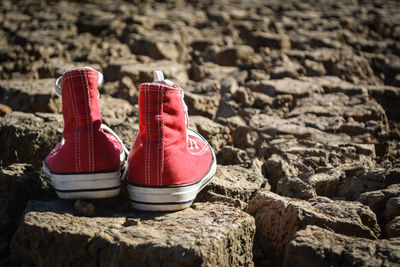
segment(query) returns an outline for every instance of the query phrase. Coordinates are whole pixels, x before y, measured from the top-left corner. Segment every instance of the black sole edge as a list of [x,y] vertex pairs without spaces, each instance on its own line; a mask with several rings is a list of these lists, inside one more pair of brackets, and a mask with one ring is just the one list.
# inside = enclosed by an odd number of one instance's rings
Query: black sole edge
[[119,189],[122,187],[120,186],[113,187],[107,188],[102,188],[84,189],[75,189],[65,190],[57,189],[52,186],[51,186],[56,192],[63,193],[75,193],[92,192],[109,191]]
[[178,205],[190,203],[194,201],[195,199],[190,200],[181,202],[146,202],[138,201],[130,199],[130,201],[137,204],[150,205]]

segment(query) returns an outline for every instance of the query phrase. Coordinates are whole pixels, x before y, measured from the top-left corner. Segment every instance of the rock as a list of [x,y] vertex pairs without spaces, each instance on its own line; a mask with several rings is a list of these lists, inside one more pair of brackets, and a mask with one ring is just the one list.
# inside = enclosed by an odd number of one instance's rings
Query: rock
[[[101,71],[103,69],[99,64],[91,62],[76,62],[72,63],[68,61],[58,58],[51,58],[45,62],[37,61],[33,63],[31,67],[33,75],[32,76],[36,78],[42,79],[47,78],[53,78],[51,79],[57,78],[61,76],[66,72],[72,69],[77,68],[82,68],[86,66],[89,66],[96,70]],[[51,89],[54,90],[54,86],[55,80],[53,80]],[[108,77],[105,78],[108,80]]]
[[280,49],[284,50],[286,49],[290,49],[290,41],[287,35],[282,34],[278,34],[263,32],[255,32],[251,35],[249,39],[249,44],[255,48],[255,49],[259,49],[261,47],[267,47],[273,49]]
[[281,265],[284,259],[285,251],[289,243],[295,236],[296,232],[309,225],[314,225],[325,228],[331,229],[337,233],[354,236],[372,239],[376,239],[380,233],[380,229],[377,223],[375,214],[368,207],[356,202],[335,201],[322,197],[313,198],[309,202],[280,196],[271,192],[261,191],[250,201],[247,212],[256,218],[256,235],[255,240],[261,247],[265,257],[271,260],[274,265]]
[[304,62],[304,66],[306,70],[307,75],[312,76],[323,76],[327,73],[326,72],[324,65],[322,63],[306,59]]
[[131,103],[133,102],[137,103],[138,97],[138,91],[131,78],[124,76],[119,82],[119,89],[118,93],[113,95],[115,97],[124,99],[128,101],[129,101],[135,97],[136,98],[134,102],[133,100]]
[[84,216],[91,217],[95,216],[96,212],[96,209],[94,205],[85,201],[79,199],[75,201],[74,207],[75,211]]
[[87,32],[91,32],[93,34],[98,34],[103,32],[103,34],[112,30],[118,27],[120,23],[115,17],[115,14],[109,12],[105,12],[100,10],[93,5],[87,4],[82,9],[80,13],[78,18],[77,25],[79,33]]
[[400,109],[398,105],[398,103],[400,100],[400,87],[388,86],[368,86],[368,93],[379,103],[380,103],[385,110],[387,115],[389,119],[392,119],[398,121],[400,117]]
[[252,91],[244,87],[238,87],[236,91],[234,92],[233,97],[236,101],[237,102],[247,107],[251,107],[254,103],[255,101]]
[[385,234],[387,238],[391,238],[400,237],[400,216],[396,216],[398,217],[395,217],[386,225],[385,230]]
[[300,30],[293,34],[290,34],[290,41],[293,48],[300,49],[305,49],[309,50],[310,47],[314,49],[319,48],[328,48],[339,49],[343,47],[343,43],[335,40],[332,36],[334,34],[329,34],[326,32],[315,30],[310,31],[306,30]]
[[244,126],[231,126],[232,129],[231,129],[233,141],[234,146],[241,149],[248,149],[255,146],[257,141],[259,138],[258,132],[254,131],[248,127]]
[[238,164],[238,165],[243,164],[248,164],[252,161],[251,160],[246,152],[246,151],[240,149],[235,147],[226,145],[217,153],[217,161],[218,163],[223,165]]
[[195,265],[204,266],[211,265],[252,266],[252,242],[255,228],[253,218],[237,209],[215,204],[204,204],[198,203],[184,210],[172,213],[159,213],[131,212],[120,214],[114,214],[110,217],[77,217],[71,205],[65,202],[57,201],[55,202],[31,202],[26,209],[25,214],[11,244],[11,258],[17,264],[32,264],[43,265],[66,264],[93,266],[100,263],[106,265],[170,265],[191,266]]
[[341,93],[334,94],[325,94],[323,95],[315,94],[309,97],[298,100],[295,108],[290,111],[286,116],[288,118],[296,118],[296,121],[304,121],[305,125],[327,132],[336,133],[341,132],[351,136],[366,134],[370,135],[371,140],[373,136],[377,137],[386,135],[388,131],[388,124],[386,115],[382,107],[374,101],[362,96],[357,96],[349,97]]
[[325,143],[331,143],[335,141],[341,141],[345,142],[351,139],[347,136],[338,134],[334,135],[335,134],[326,133],[314,127],[307,127],[308,125],[304,122],[300,121],[296,118],[289,120],[282,119],[276,116],[273,116],[262,113],[252,116],[249,122],[250,127],[255,130],[263,132],[271,136],[286,135],[292,135],[300,139],[311,139]]
[[277,185],[279,181],[282,177],[289,176],[297,175],[298,174],[298,170],[292,166],[287,163],[279,154],[272,154],[265,162],[266,174],[268,178],[271,185],[273,191],[275,192],[276,190]]
[[231,143],[231,138],[229,132],[229,128],[222,125],[207,118],[200,116],[190,116],[189,121],[195,125],[197,132],[201,134],[209,143],[213,148],[217,154],[226,144]]
[[283,78],[285,79],[272,80],[268,81],[250,82],[246,84],[252,91],[261,92],[270,96],[275,96],[281,94],[288,94],[292,95],[296,97],[302,97],[309,96],[314,93],[320,93],[324,90],[317,84],[293,79],[289,78]]
[[192,62],[191,66],[188,72],[189,74],[189,78],[194,81],[197,82],[201,81],[209,75],[207,68],[206,68],[202,65]]
[[[234,165],[226,166],[218,165],[216,173],[210,182],[197,196],[196,201],[204,201],[215,202],[209,200],[215,198],[215,195],[220,195],[228,198],[232,202],[239,200],[247,204],[257,192],[262,189],[269,189],[270,187],[265,178],[257,174],[255,171]],[[226,202],[225,200],[220,202]]]
[[139,125],[138,116],[134,116],[134,118],[131,117],[130,120],[124,122],[120,124],[114,126],[112,129],[121,139],[124,143],[127,148],[129,149],[132,145],[139,131]]
[[2,104],[0,104],[0,117],[2,117],[12,112],[12,110],[9,106]]
[[251,69],[249,75],[249,80],[257,81],[268,80],[269,78],[269,76],[265,70],[259,69]]
[[264,109],[269,106],[272,106],[273,104],[273,98],[265,94],[257,92],[253,92],[254,102],[253,106],[256,108],[263,109]]
[[110,80],[122,80],[122,78],[126,76],[130,78],[136,87],[139,88],[140,84],[147,82],[152,82],[154,78],[153,74],[155,70],[159,70],[163,71],[165,78],[173,81],[179,84],[184,82],[188,80],[188,77],[185,66],[175,62],[174,61],[164,60],[148,63],[142,63],[140,64],[134,61],[122,59],[123,60],[118,60],[112,61],[104,71],[105,77],[109,77]]
[[178,43],[179,45],[179,36],[164,32],[158,31],[152,31],[147,33],[137,34],[131,34],[127,36],[128,43],[132,53],[139,55],[145,55],[150,57],[154,59],[162,59],[177,60],[183,56],[180,52],[180,46],[175,45]]
[[207,11],[207,17],[212,21],[214,21],[221,24],[225,24],[229,22],[230,18],[229,14],[226,12],[211,9]]
[[303,67],[296,63],[290,62],[284,64],[280,66],[277,66],[272,69],[270,73],[270,78],[273,79],[281,79],[287,77],[296,79],[297,78],[302,74],[305,72]]
[[292,95],[288,94],[283,94],[285,95],[278,95],[274,98],[273,102],[274,106],[274,108],[280,109],[278,108],[284,108],[285,112],[286,114],[288,110],[285,109],[289,109],[287,108],[292,107],[294,103],[294,99]]
[[314,61],[323,63],[328,75],[332,75],[353,83],[359,84],[361,79],[369,84],[379,84],[379,82],[375,76],[370,64],[367,58],[359,56],[353,54],[351,49],[344,49],[340,50],[329,48],[318,48],[307,51],[298,51],[294,50],[285,52],[289,57],[294,57],[301,62],[307,59]]
[[135,112],[135,108],[129,104],[129,102],[125,100],[111,97],[112,96],[104,95],[99,98],[99,105],[102,117],[103,122],[109,126],[114,126],[124,122],[125,120]]
[[394,217],[399,216],[400,216],[400,196],[396,197],[393,197],[389,199],[386,201],[386,205],[384,213],[384,215],[387,221],[389,221],[393,219]]
[[[351,177],[343,181],[338,190],[337,196],[349,198],[347,199],[351,200],[355,200],[359,197],[365,192],[378,190],[386,187],[390,185],[395,183],[399,183],[400,179],[398,169],[387,169],[389,170],[381,169],[370,169],[372,170],[367,170]],[[385,191],[388,196],[393,194],[390,189]],[[397,191],[394,189],[394,193]]]
[[218,120],[230,118],[231,117],[240,116],[239,113],[241,109],[240,105],[236,102],[232,95],[229,94],[225,94],[225,95],[221,97],[216,114],[216,117]]
[[[376,214],[381,224],[385,224],[394,217],[397,212],[394,208],[395,208],[396,204],[396,199],[400,198],[400,184],[398,183],[389,186],[386,188],[379,190],[371,191],[362,193],[358,198],[357,201],[369,206]],[[385,171],[377,174],[383,179],[383,184],[381,181],[377,187],[385,187],[385,182],[391,180]],[[388,205],[387,203],[389,199],[393,199]],[[385,210],[388,206],[388,211]]]
[[[394,183],[397,179],[393,171],[391,176],[383,175],[374,178],[373,176],[369,177],[368,172],[373,173],[375,166],[373,159],[375,154],[373,145],[359,147],[359,145],[346,141],[322,139],[318,142],[306,140],[299,136],[298,139],[288,136],[280,136],[273,133],[273,131],[267,131],[275,137],[258,149],[257,154],[265,159],[265,174],[272,186],[272,190],[286,196],[307,199],[316,195],[331,197],[341,197],[351,200],[355,200],[358,195],[368,190],[372,190],[381,188],[386,185]],[[364,174],[363,170],[369,170]]]
[[210,92],[206,94],[198,94],[190,92],[185,91],[185,99],[184,97],[185,102],[188,107],[189,113],[191,115],[199,115],[204,116],[211,119],[214,119],[216,115],[220,99],[220,95],[214,92]]
[[1,103],[7,105],[14,110],[26,112],[44,112],[61,113],[61,97],[57,95],[54,89],[54,79],[41,79],[39,80],[14,80],[0,81],[0,98]]
[[63,128],[63,121],[61,115],[49,114],[43,113],[31,114],[14,111],[4,117],[0,134],[1,134],[1,141],[0,145],[2,153],[0,154],[3,165],[6,166],[12,163],[19,162],[28,162],[36,168],[41,168],[43,160],[54,147],[61,139]]
[[346,266],[396,266],[400,261],[400,239],[380,240],[370,240],[362,238],[358,238],[350,237],[340,234],[315,226],[307,226],[305,229],[297,232],[293,240],[289,244],[287,248],[284,263],[284,267],[297,266],[327,266],[331,265]]
[[301,80],[307,81],[313,83],[320,85],[323,89],[325,93],[339,93],[337,92],[343,93],[349,96],[360,95],[364,95],[366,96],[368,94],[367,89],[363,86],[354,84],[346,81],[334,76],[323,76],[321,77],[301,77]]
[[241,45],[239,46],[229,47],[224,49],[217,54],[215,60],[216,63],[220,65],[227,66],[249,65],[253,60],[254,58],[254,50],[252,47],[245,45]]
[[308,183],[301,180],[299,177],[295,176],[283,176],[278,182],[276,188],[276,192],[281,195],[289,197],[304,199],[309,199],[317,196],[317,194],[314,187]]
[[51,193],[47,184],[44,180],[44,177],[39,172],[35,171],[31,165],[27,164],[23,164],[15,163],[3,169],[0,169],[0,200],[2,204],[0,210],[0,240],[5,243],[0,246],[1,255],[2,253],[8,254],[9,247],[8,244],[17,227],[17,223],[28,201],[34,199],[42,199],[51,196]]
[[[305,200],[314,208],[315,199],[327,201],[319,205],[330,205],[326,197],[345,207],[358,202],[370,207],[376,216],[383,233],[373,233],[380,239],[396,236],[400,177],[399,165],[400,149],[400,32],[399,1],[235,1],[101,1],[80,4],[75,1],[22,1],[2,0],[0,4],[0,172],[13,163],[29,163],[33,172],[41,170],[42,161],[60,139],[63,128],[61,97],[54,95],[54,79],[70,69],[88,65],[104,73],[104,86],[99,88],[102,118],[123,140],[127,147],[131,146],[138,132],[138,94],[140,83],[153,81],[153,71],[162,70],[166,79],[174,81],[184,90],[189,111],[189,127],[204,136],[215,150],[219,164],[217,177],[198,196],[204,195],[200,201],[246,209],[250,200],[264,188],[282,196]],[[170,252],[167,248],[175,238],[172,233],[164,246],[149,242],[139,248],[118,238],[98,249],[96,237],[83,245],[62,245],[63,241],[51,242],[41,250],[32,244],[32,256],[45,259],[58,247],[67,251],[66,257],[73,253],[94,263],[31,262],[15,263],[10,262],[8,239],[14,231],[0,232],[0,266],[41,265],[178,265],[178,261],[162,263],[160,259],[170,256],[182,261],[195,250],[190,249]],[[87,220],[83,215],[99,220],[131,216],[126,200],[127,192],[122,190],[121,195],[108,202],[81,201],[65,203],[79,220]],[[372,249],[354,253],[371,256],[371,262],[354,259],[351,249],[340,251],[342,257],[332,258],[336,250],[335,244],[319,253],[325,260],[314,265],[391,265],[382,261],[375,264],[375,258],[384,259],[374,240]],[[264,255],[264,242],[254,242],[253,259],[257,266],[283,266],[284,249],[280,249],[280,258]],[[141,256],[143,249],[158,251],[148,262],[109,263],[111,259],[130,254]],[[368,225],[369,216],[349,216],[351,222]],[[198,261],[190,265],[247,265],[243,263],[202,262]],[[147,221],[134,217],[125,222],[126,227],[135,227]],[[199,229],[203,219],[216,220],[213,216],[201,216],[197,222],[191,221],[193,229]],[[108,227],[95,226],[100,235],[111,234]],[[331,217],[326,207],[322,217],[329,221]],[[306,222],[300,227],[286,227],[295,231],[304,230]],[[228,242],[223,246],[214,248],[225,254]],[[146,214],[152,220],[164,216]],[[320,227],[330,229],[321,218]],[[207,250],[201,250],[201,258],[209,254]],[[103,250],[110,254],[97,258]],[[56,239],[63,240],[63,229]],[[271,229],[278,229],[274,222]]]

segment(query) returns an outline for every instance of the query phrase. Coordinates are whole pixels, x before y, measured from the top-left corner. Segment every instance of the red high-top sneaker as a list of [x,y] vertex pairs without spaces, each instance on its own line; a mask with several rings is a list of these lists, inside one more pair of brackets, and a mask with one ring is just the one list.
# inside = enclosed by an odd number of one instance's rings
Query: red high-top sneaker
[[62,97],[64,124],[63,139],[50,153],[44,161],[43,166],[44,175],[55,190],[60,198],[66,199],[87,198],[104,198],[116,196],[120,191],[120,168],[126,158],[127,151],[122,142],[114,132],[102,123],[98,101],[99,96],[98,87],[103,79],[103,75],[90,67],[70,70],[57,79],[55,89]]
[[204,138],[196,132],[187,129],[187,108],[183,100],[183,91],[180,87],[168,80],[164,80],[162,72],[155,71],[155,82],[142,84],[140,88],[139,101],[139,131],[128,158],[128,167],[127,171],[129,196],[133,207],[140,210],[163,211],[183,209],[191,205],[197,194],[210,180],[214,176],[216,169],[216,160],[213,150]]

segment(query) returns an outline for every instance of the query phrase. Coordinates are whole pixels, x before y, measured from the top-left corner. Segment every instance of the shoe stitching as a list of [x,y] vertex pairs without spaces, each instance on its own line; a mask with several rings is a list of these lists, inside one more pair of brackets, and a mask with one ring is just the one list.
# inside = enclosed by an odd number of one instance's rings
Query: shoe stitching
[[[158,154],[157,161],[158,159],[157,168],[158,176],[157,178],[158,182],[158,186],[162,184],[161,171],[162,157],[161,159],[162,145],[162,140],[163,136],[162,131],[162,105],[162,94],[160,89],[158,92],[158,121],[157,119],[158,125],[158,134],[159,136],[157,142],[158,140]],[[161,86],[160,84],[159,87]]]
[[162,178],[163,173],[164,153],[164,133],[163,110],[163,106],[164,100],[163,102],[164,96],[164,92],[163,94],[162,92],[160,101],[161,101],[160,105],[161,123],[161,143],[160,166],[160,185],[164,184],[163,183]]
[[[156,167],[156,184],[159,185],[159,148],[160,150],[159,136],[158,136],[160,132],[159,123],[159,116],[158,118],[159,112],[159,104],[160,94],[160,90],[157,90],[157,101],[155,102],[157,106],[157,111],[155,119],[157,128],[157,132],[156,136],[157,140],[156,139],[157,145],[156,143],[157,148]],[[158,85],[158,89],[160,86],[161,85]]]
[[[87,92],[86,87],[85,80],[82,74],[82,71],[78,71],[80,75],[79,76],[81,84],[81,88],[83,88],[83,91],[85,99],[84,110],[85,108],[86,117],[87,127],[89,127],[88,115],[86,101],[87,103],[87,96],[86,98]],[[91,156],[90,145],[91,147],[90,138],[90,134],[87,132],[86,131],[88,142],[87,140],[88,152],[88,163],[89,171],[91,171],[91,162],[90,158]]]
[[148,108],[149,110],[149,103],[148,105],[149,99],[148,92],[148,85],[146,85],[145,96],[145,114],[146,132],[146,150],[145,165],[146,167],[145,172],[146,170],[145,179],[145,183],[148,184],[149,184],[149,171],[150,173],[149,164],[149,145],[150,147],[149,140],[149,118],[149,113]]
[[90,107],[90,99],[89,82],[86,76],[88,75],[88,71],[84,70],[80,70],[81,80],[82,84],[84,88],[84,92],[86,99],[86,104],[87,104],[85,108],[86,114],[86,119],[88,126],[90,130],[87,132],[88,138],[88,157],[89,169],[90,171],[94,171],[94,162],[93,157],[94,159],[93,146],[93,135],[92,137],[93,131],[93,126],[91,122]]
[[75,168],[78,173],[80,170],[80,140],[79,142],[80,136],[80,121],[79,117],[77,113],[77,105],[75,97],[74,88],[73,83],[71,78],[67,76],[66,79],[68,80],[69,84],[69,88],[71,96],[72,104],[72,110],[78,125],[78,128],[74,135],[75,143],[74,141],[75,151]]
[[[93,120],[91,110],[91,103],[90,92],[91,92],[88,87],[88,92],[87,90],[88,96],[88,110],[90,118],[90,129],[91,127],[90,135],[91,141],[92,163],[91,161],[92,167],[92,171],[96,170],[94,164],[95,166],[94,154],[95,156],[94,149],[94,137]],[[87,86],[89,87],[89,83],[86,76]],[[90,70],[85,70],[85,73],[88,74]],[[96,86],[97,84],[98,77],[96,79]],[[98,74],[96,73],[97,75],[95,76],[98,76]]]

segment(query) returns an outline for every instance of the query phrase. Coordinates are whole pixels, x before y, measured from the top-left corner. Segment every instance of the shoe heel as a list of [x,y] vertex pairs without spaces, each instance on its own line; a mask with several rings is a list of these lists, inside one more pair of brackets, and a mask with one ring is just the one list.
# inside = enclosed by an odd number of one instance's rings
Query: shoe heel
[[43,171],[46,179],[56,192],[59,198],[64,199],[87,199],[108,198],[116,196],[119,194],[121,185],[120,176],[120,169],[107,172],[88,173],[80,174],[56,174],[49,171],[46,165],[43,165]]
[[128,182],[127,191],[128,189],[131,205],[132,207],[139,210],[150,211],[168,211],[181,210],[191,206],[197,195],[208,183],[214,175],[216,171],[216,164],[213,165],[209,172],[201,179],[191,184],[185,185],[177,185],[161,187],[149,186],[136,185]]

